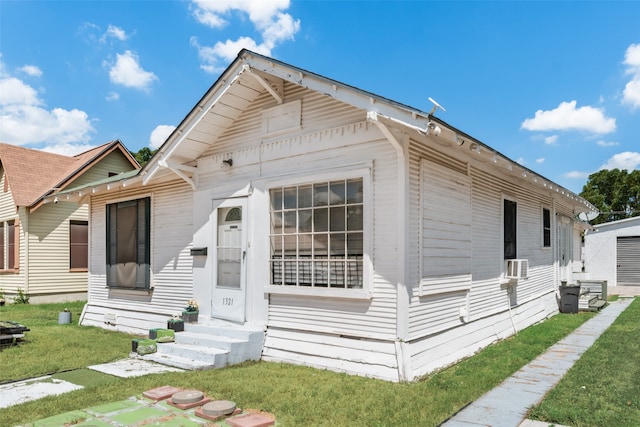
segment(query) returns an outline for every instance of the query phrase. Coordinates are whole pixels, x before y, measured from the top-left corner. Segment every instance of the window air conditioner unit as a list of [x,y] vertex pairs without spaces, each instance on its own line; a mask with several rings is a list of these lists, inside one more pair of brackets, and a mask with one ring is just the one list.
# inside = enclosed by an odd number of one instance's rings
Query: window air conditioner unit
[[511,259],[507,261],[505,277],[509,279],[524,279],[528,277],[528,260],[522,259]]

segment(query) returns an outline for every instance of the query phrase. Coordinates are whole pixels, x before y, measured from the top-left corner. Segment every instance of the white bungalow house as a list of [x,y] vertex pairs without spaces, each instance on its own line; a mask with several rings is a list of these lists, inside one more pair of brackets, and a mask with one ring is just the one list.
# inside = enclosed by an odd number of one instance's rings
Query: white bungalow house
[[148,164],[133,178],[92,185],[90,191],[66,193],[73,198],[90,197],[90,290],[81,323],[141,333],[164,324],[168,316],[181,310],[192,297],[200,303],[199,324],[263,330],[256,358],[304,365],[395,381],[410,381],[454,362],[558,312],[558,286],[562,280],[573,281],[573,263],[580,260],[580,235],[584,224],[576,219],[577,214],[596,210],[589,202],[513,161],[479,141],[430,114],[244,49],[188,114]]
[[613,290],[617,286],[640,286],[640,216],[596,225],[593,229],[585,232],[584,247],[585,277],[594,280],[607,281],[608,288]]

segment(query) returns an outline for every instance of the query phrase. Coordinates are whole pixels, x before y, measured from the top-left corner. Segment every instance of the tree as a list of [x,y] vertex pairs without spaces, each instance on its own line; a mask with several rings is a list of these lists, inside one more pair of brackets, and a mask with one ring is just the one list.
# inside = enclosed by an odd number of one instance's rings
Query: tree
[[142,147],[138,152],[130,151],[132,155],[138,162],[141,166],[144,166],[151,158],[157,151],[157,148],[156,150],[152,150],[148,147]]
[[601,213],[598,217],[591,222],[592,225],[623,219],[640,215],[640,170],[634,170],[630,173],[626,170],[614,169],[609,170],[601,170],[590,175],[580,195],[594,205]]

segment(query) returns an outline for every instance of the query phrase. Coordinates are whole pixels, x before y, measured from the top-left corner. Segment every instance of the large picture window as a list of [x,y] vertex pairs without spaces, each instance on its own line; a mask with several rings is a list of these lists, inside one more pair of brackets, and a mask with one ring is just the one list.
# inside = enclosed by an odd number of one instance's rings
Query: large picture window
[[107,229],[107,282],[109,287],[143,289],[148,289],[150,284],[150,198],[139,199],[107,205],[106,217]]
[[69,241],[70,269],[78,271],[86,271],[88,268],[88,221],[78,221],[72,220],[69,225],[70,229]]
[[271,246],[271,285],[324,288],[363,289],[363,179],[357,178],[275,188],[270,190],[271,210],[271,230],[270,234]]

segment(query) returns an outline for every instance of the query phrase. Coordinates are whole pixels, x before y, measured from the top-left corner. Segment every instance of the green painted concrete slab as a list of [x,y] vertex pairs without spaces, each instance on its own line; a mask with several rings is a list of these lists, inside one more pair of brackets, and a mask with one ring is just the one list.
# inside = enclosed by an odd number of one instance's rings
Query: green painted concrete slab
[[111,420],[115,421],[127,426],[132,425],[136,425],[140,423],[145,422],[152,425],[152,421],[156,419],[160,422],[160,419],[171,415],[171,413],[154,407],[143,407],[131,411],[109,416]]
[[139,402],[131,400],[125,400],[92,407],[86,410],[94,414],[101,415],[112,413],[135,408],[140,408],[145,406]]
[[78,422],[86,420],[93,417],[92,415],[84,411],[71,411],[51,417],[34,422],[29,426],[38,427],[58,427],[66,425],[72,425]]

